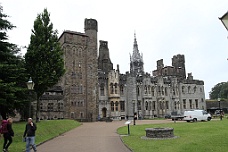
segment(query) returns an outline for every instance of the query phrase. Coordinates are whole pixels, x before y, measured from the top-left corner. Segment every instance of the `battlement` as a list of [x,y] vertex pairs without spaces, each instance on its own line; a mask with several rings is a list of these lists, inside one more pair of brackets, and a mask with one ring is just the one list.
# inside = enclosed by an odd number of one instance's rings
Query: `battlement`
[[94,30],[98,31],[98,24],[96,20],[94,19],[88,19],[86,18],[84,22],[84,27],[85,31],[90,30]]
[[101,41],[99,41],[100,43],[100,49],[101,47],[108,48],[108,41],[99,40]]

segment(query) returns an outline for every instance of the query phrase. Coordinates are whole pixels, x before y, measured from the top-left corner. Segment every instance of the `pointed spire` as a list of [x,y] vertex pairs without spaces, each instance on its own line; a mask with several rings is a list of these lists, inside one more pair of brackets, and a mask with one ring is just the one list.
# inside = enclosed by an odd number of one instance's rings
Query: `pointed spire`
[[134,30],[134,39],[133,50],[132,59],[135,60],[140,60],[141,56],[140,58],[140,53],[139,53],[137,41],[136,37],[136,33]]
[[133,49],[133,53],[131,57],[130,55],[130,72],[134,74],[135,75],[142,75],[144,70],[143,67],[144,63],[143,62],[143,58],[141,54],[139,53],[137,41],[136,37],[136,33],[134,30],[134,40]]

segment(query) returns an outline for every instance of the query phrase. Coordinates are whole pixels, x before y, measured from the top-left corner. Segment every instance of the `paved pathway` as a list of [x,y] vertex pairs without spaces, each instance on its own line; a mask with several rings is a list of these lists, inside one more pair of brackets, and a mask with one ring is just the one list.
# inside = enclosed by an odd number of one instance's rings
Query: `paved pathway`
[[[125,121],[115,121],[111,122],[102,122],[84,123],[80,126],[64,134],[37,147],[38,152],[131,152],[122,142],[119,135],[116,132],[117,128],[118,128],[125,125]],[[170,120],[140,120],[135,122],[138,124],[147,124],[152,123],[150,124],[161,123],[172,123],[172,121]],[[127,134],[127,129],[126,132]]]

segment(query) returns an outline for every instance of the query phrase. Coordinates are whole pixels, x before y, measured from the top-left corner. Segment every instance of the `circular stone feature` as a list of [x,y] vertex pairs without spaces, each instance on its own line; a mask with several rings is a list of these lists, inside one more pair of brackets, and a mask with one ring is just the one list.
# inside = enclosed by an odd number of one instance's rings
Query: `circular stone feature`
[[146,133],[146,137],[151,138],[172,138],[174,137],[173,130],[175,129],[171,128],[147,128],[145,129]]

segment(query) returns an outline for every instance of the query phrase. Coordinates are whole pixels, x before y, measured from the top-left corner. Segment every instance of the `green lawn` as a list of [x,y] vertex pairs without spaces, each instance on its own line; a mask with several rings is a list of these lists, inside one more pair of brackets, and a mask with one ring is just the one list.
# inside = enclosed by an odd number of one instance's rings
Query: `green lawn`
[[[153,152],[151,151],[158,152],[228,152],[228,119],[223,119],[222,121],[218,120],[213,120],[209,122],[203,122],[189,123],[185,122],[181,123],[161,124],[155,124],[130,126],[130,136],[123,136],[122,138],[125,144],[135,152]],[[152,128],[154,127],[169,127],[174,128],[174,135],[179,137],[174,139],[156,140],[144,140],[140,138],[145,135],[145,128]],[[127,126],[118,129],[118,133],[122,135],[127,135]]]
[[[80,125],[80,123],[76,121],[72,120],[44,120],[37,123],[36,140],[36,144],[42,143],[43,142],[47,140],[57,136],[74,128],[75,128]],[[22,138],[24,131],[26,122],[22,122],[18,123],[13,123],[13,129],[15,133],[15,135],[13,138],[13,142],[9,148],[9,151],[12,152],[23,152],[21,151],[25,150],[25,142],[22,142]],[[0,151],[2,150],[3,142],[3,137],[1,137],[0,140]]]

